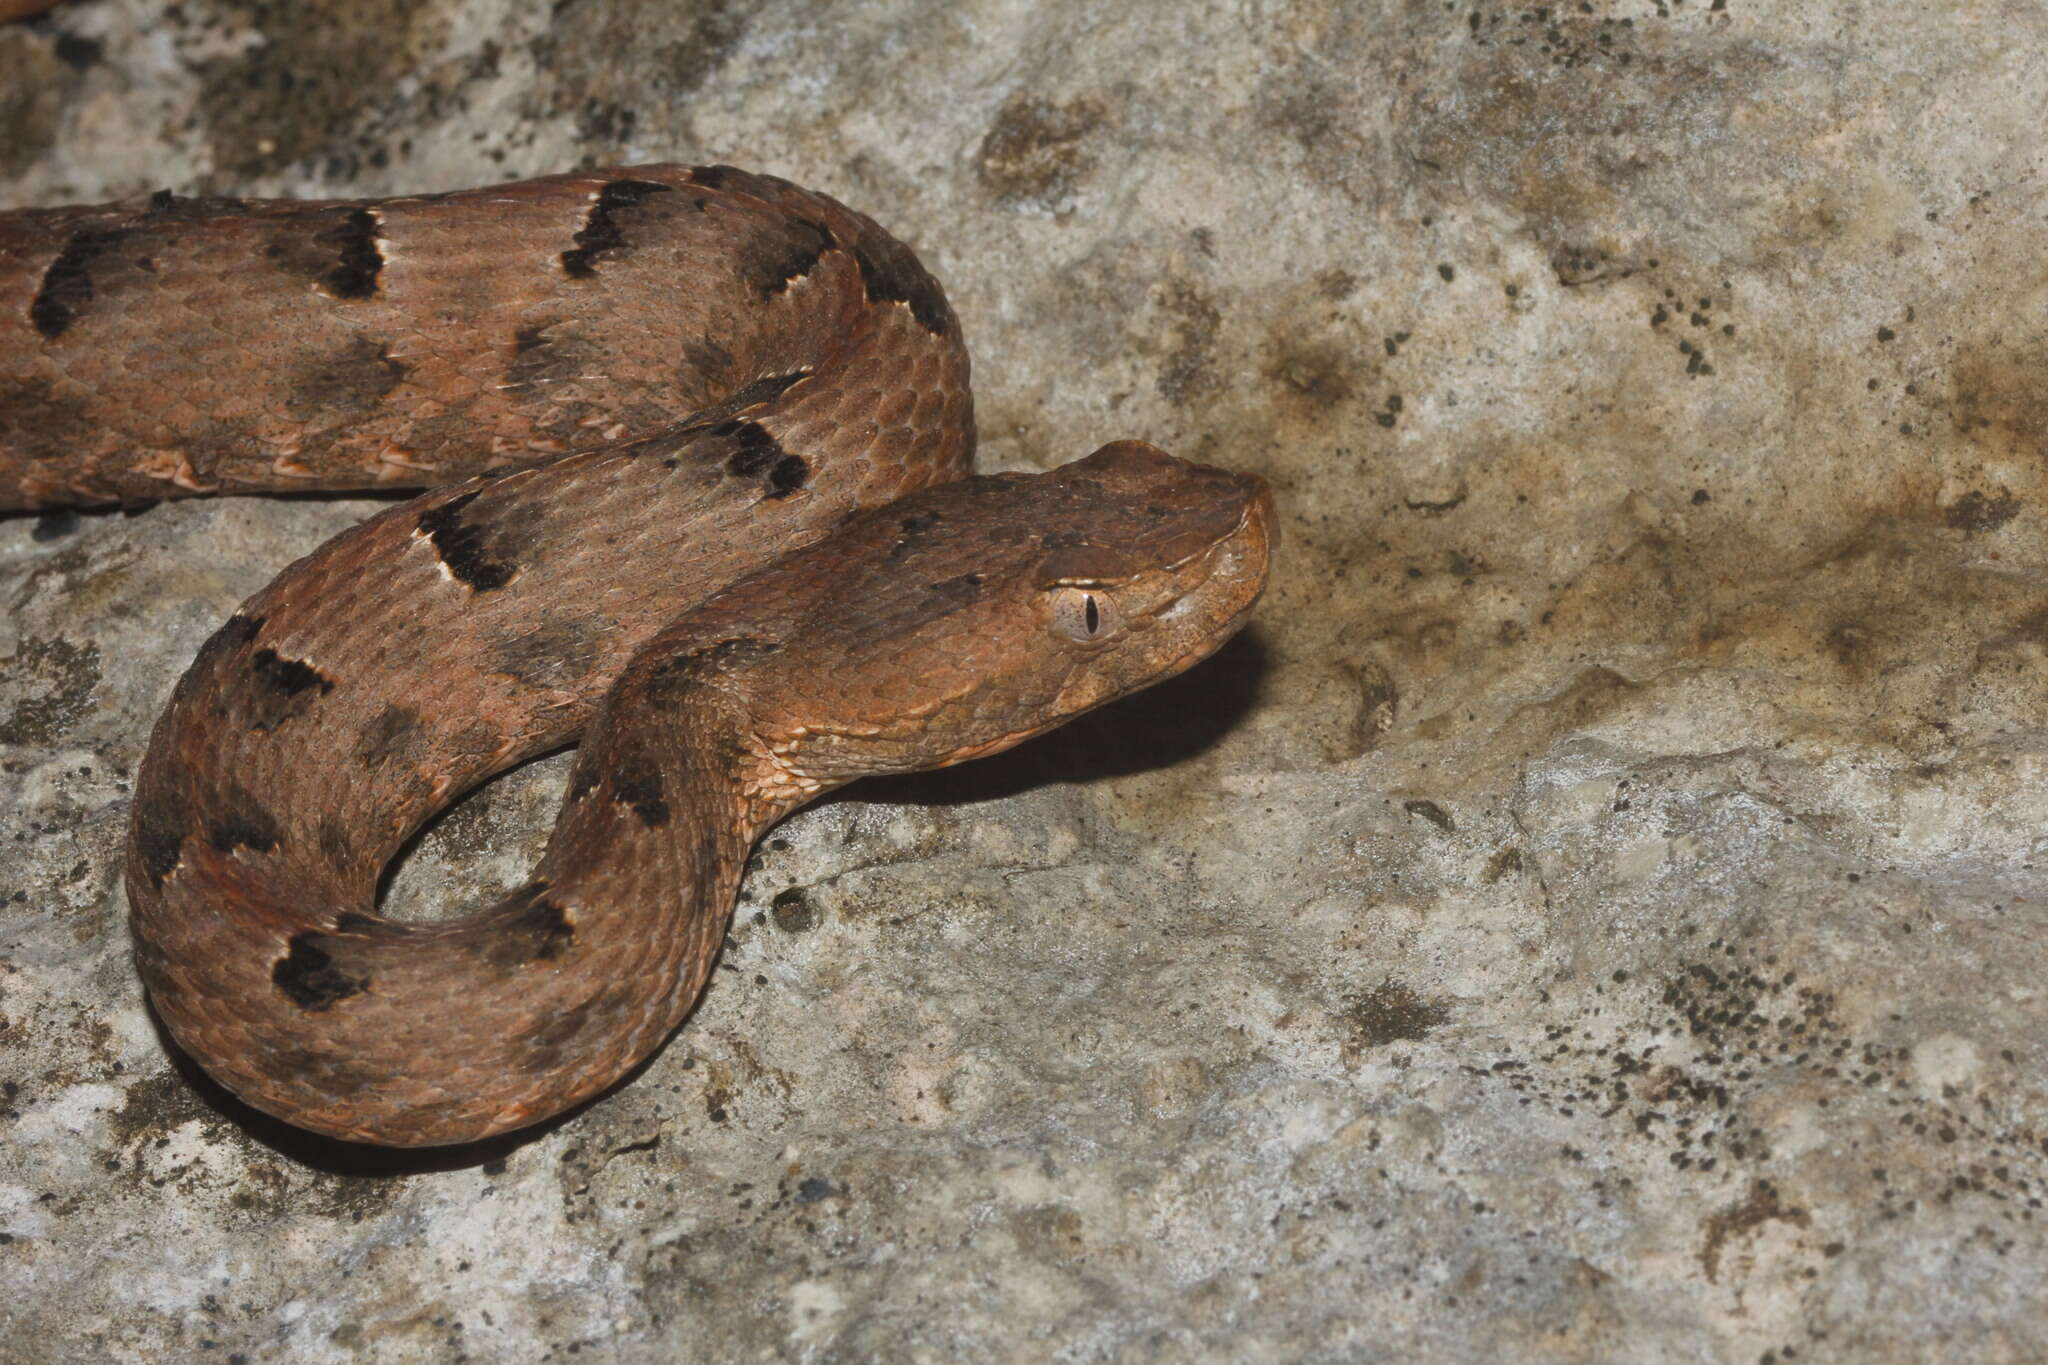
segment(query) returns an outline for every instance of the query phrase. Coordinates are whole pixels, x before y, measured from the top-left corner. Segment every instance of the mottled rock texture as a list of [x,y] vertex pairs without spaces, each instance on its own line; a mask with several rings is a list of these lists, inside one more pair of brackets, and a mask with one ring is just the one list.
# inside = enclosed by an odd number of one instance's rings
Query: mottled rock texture
[[[1283,558],[1255,633],[1195,674],[978,770],[853,793],[790,821],[762,849],[719,976],[692,1022],[633,1082],[566,1122],[491,1149],[403,1159],[322,1146],[251,1118],[168,1062],[128,966],[119,861],[130,781],[149,723],[196,644],[272,572],[375,504],[261,500],[0,522],[0,1358],[161,1360],[2040,1361],[2048,1351],[2048,1035],[2048,162],[2048,16],[1991,0],[1605,0],[1526,8],[1486,3],[777,3],[772,0],[77,0],[0,33],[0,204],[181,192],[366,193],[446,187],[609,160],[733,160],[829,190],[890,224],[945,278],[977,354],[985,466],[1044,467],[1125,435],[1268,475],[1280,494]],[[563,778],[559,759],[495,786],[441,823],[398,877],[393,900],[432,914],[517,882]]]

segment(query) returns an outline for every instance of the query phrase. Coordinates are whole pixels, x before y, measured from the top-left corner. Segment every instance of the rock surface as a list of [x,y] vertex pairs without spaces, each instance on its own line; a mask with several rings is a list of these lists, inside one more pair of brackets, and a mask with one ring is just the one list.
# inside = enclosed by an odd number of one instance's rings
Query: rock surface
[[[119,861],[130,781],[153,715],[201,638],[272,573],[375,503],[248,500],[0,523],[0,1360],[2032,1361],[2048,1342],[2048,934],[2048,460],[2048,19],[2030,6],[1734,0],[1240,5],[758,0],[77,0],[0,33],[0,205],[180,192],[367,193],[433,189],[614,160],[730,160],[832,191],[910,239],[947,284],[976,351],[985,467],[1045,467],[1124,435],[1268,475],[1283,511],[1278,577],[1254,633],[1197,673],[979,769],[855,792],[794,818],[764,845],[704,1006],[635,1080],[571,1119],[490,1149],[396,1158],[312,1142],[253,1117],[169,1062],[128,967]],[[505,779],[443,820],[400,874],[393,901],[433,914],[516,882],[540,844],[564,770],[558,759]]]

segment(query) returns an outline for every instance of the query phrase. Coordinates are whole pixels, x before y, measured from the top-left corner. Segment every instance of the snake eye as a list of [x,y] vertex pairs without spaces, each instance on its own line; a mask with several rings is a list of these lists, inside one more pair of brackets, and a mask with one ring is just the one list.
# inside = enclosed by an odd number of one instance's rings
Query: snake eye
[[1120,628],[1121,620],[1113,601],[1098,588],[1062,587],[1056,591],[1052,607],[1052,628],[1068,639],[1082,643],[1091,643],[1107,638]]

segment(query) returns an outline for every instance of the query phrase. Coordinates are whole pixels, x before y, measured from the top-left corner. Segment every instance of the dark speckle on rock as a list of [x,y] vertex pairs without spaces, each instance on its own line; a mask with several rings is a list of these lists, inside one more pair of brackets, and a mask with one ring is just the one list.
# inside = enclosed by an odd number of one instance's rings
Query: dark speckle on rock
[[816,928],[821,919],[820,912],[802,888],[790,888],[776,894],[771,903],[771,918],[777,928],[792,934],[806,933]]
[[1400,981],[1389,978],[1356,999],[1345,1014],[1358,1044],[1364,1047],[1377,1048],[1399,1042],[1420,1040],[1450,1021],[1451,1016],[1446,1003],[1422,996]]
[[69,32],[59,33],[52,49],[57,59],[73,70],[82,72],[98,63],[104,52],[104,44],[101,40]]

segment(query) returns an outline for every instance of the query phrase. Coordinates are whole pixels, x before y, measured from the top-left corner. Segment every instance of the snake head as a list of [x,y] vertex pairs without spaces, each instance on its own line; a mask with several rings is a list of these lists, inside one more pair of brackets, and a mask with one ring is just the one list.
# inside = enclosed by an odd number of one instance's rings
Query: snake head
[[727,679],[728,690],[745,695],[753,734],[803,796],[867,775],[924,770],[998,752],[1102,704],[1175,675],[1214,651],[1243,624],[1266,584],[1271,543],[1272,499],[1262,479],[1179,460],[1143,442],[1120,442],[1046,473],[988,475],[942,486],[850,518],[831,538],[782,561],[706,606],[737,621],[736,601],[750,601],[772,618],[773,651],[755,650],[761,667]]

